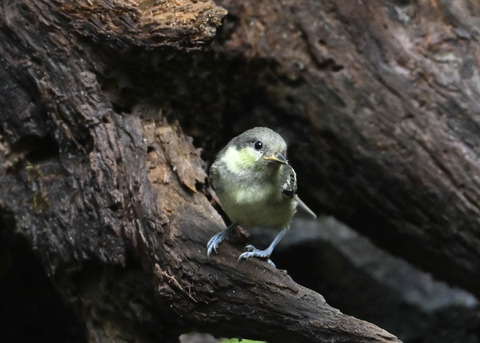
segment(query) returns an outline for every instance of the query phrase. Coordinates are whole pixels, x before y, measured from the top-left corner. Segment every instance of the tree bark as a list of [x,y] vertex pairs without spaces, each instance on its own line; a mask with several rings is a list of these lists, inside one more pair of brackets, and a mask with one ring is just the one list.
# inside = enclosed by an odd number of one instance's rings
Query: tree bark
[[247,128],[259,125],[269,126],[280,132],[290,143],[289,157],[299,176],[301,198],[318,211],[334,215],[387,249],[440,278],[480,296],[479,159],[479,117],[477,99],[480,93],[477,3],[472,1],[441,2],[369,1],[218,1],[218,5],[205,1],[84,1],[72,2],[28,0],[1,2],[0,16],[0,223],[3,236],[25,236],[65,299],[74,304],[86,325],[90,341],[175,341],[181,332],[196,329],[220,335],[259,338],[274,341],[396,341],[394,337],[370,324],[344,315],[328,306],[321,296],[294,283],[287,275],[260,262],[235,263],[242,247],[224,244],[219,255],[207,260],[204,247],[209,237],[225,226],[212,206],[204,169],[225,141]]
[[[91,342],[121,341],[177,341],[180,333],[197,329],[218,335],[256,338],[279,342],[399,342],[394,336],[371,324],[343,314],[326,303],[322,296],[297,284],[287,274],[260,261],[235,262],[242,248],[224,244],[218,257],[206,258],[205,248],[208,238],[225,226],[210,202],[205,182],[205,162],[182,129],[204,134],[205,145],[221,132],[205,133],[206,128],[219,125],[208,122],[216,114],[189,121],[186,117],[219,94],[221,77],[227,68],[219,71],[213,63],[218,56],[202,49],[211,40],[226,11],[208,1],[144,2],[89,1],[72,3],[32,0],[0,2],[0,78],[3,82],[0,97],[1,112],[0,151],[0,214],[3,237],[24,236],[40,257],[47,273],[65,298],[75,306],[86,326]],[[213,103],[203,110],[218,110],[227,100]],[[205,82],[218,82],[212,91],[198,86]],[[205,81],[209,73],[217,79]]]

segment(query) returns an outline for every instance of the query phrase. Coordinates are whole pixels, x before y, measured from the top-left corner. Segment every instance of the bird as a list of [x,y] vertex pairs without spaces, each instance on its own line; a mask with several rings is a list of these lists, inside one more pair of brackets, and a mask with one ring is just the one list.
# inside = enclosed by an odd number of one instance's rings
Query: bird
[[315,213],[297,196],[297,178],[294,170],[287,160],[287,145],[285,141],[278,133],[267,127],[256,127],[246,131],[232,139],[217,155],[209,170],[209,179],[222,208],[230,220],[232,224],[214,236],[207,242],[207,256],[210,257],[213,252],[218,253],[218,246],[239,226],[246,228],[275,228],[281,230],[268,247],[263,250],[258,249],[251,245],[247,245],[244,252],[239,256],[238,261],[254,258],[264,260],[275,266],[270,257],[275,247],[285,235],[298,205],[311,215],[316,218]]

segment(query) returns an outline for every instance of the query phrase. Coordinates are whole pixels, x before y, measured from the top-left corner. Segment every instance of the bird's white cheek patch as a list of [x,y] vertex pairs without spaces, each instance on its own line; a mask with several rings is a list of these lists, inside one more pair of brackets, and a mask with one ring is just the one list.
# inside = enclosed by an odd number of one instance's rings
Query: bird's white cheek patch
[[224,159],[227,167],[230,172],[238,174],[242,174],[254,166],[258,159],[261,158],[261,153],[251,148],[244,148],[238,151],[235,147],[231,147],[227,149],[224,155]]

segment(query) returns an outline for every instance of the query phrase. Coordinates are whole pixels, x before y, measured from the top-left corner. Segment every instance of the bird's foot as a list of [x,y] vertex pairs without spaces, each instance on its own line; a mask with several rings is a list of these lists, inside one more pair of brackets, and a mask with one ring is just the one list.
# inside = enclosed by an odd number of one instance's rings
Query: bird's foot
[[224,241],[228,234],[228,230],[223,230],[212,237],[207,244],[207,254],[208,258],[210,256],[212,252],[218,253],[217,250],[220,244]]
[[273,250],[268,248],[264,250],[260,250],[256,248],[252,245],[247,245],[245,248],[247,251],[241,254],[238,259],[239,262],[251,258],[256,258],[267,261],[270,264],[274,267],[276,267],[274,263],[271,261],[270,256]]

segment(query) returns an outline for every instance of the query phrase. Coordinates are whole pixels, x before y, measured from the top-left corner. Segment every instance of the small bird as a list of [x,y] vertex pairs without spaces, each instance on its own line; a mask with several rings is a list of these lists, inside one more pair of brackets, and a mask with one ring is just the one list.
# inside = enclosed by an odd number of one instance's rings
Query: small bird
[[297,204],[304,208],[307,212],[316,217],[313,211],[309,209],[297,195],[297,182],[295,170],[290,166],[286,157],[287,143],[277,132],[265,127],[257,127],[246,131],[232,139],[218,154],[209,171],[209,178],[223,209],[228,216],[232,223],[229,227],[213,236],[207,244],[207,253],[209,257],[214,250],[216,254],[219,246],[238,225],[245,227],[276,228],[281,230],[267,249],[260,250],[251,245],[246,246],[246,251],[239,256],[239,262],[253,257],[267,261],[275,267],[270,257],[275,247],[287,232],[292,217],[296,211]]

